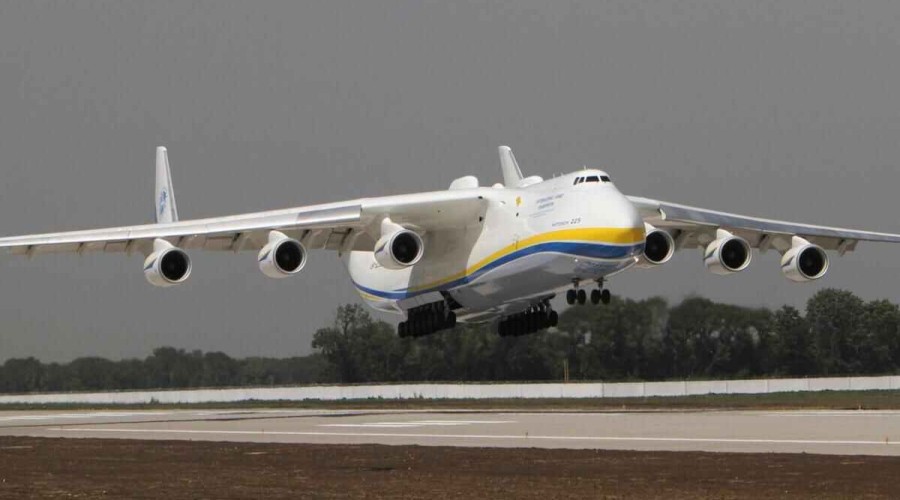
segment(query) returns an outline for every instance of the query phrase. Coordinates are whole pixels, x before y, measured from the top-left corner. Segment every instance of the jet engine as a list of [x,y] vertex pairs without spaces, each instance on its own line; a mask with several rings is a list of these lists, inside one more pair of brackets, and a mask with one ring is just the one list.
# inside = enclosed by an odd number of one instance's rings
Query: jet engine
[[173,286],[185,282],[190,275],[192,266],[189,256],[181,249],[176,247],[164,240],[159,239],[154,242],[154,251],[145,259],[143,267],[145,276],[148,282],[155,286],[162,287]]
[[646,234],[644,252],[639,258],[636,266],[642,268],[650,268],[667,263],[673,256],[675,252],[675,242],[671,234],[666,231],[660,230],[646,223]]
[[424,251],[424,242],[419,234],[396,224],[387,219],[382,224],[382,235],[375,245],[374,258],[383,267],[389,269],[402,269],[414,265],[422,258]]
[[307,253],[305,248],[300,242],[277,231],[271,231],[269,235],[269,241],[260,251],[258,255],[258,262],[260,270],[267,276],[273,278],[284,278],[299,273],[305,265],[307,260]]
[[717,239],[708,245],[704,254],[704,263],[711,272],[721,275],[726,275],[742,271],[749,266],[752,256],[751,247],[747,241],[726,231],[719,229],[717,233]]
[[781,262],[781,268],[784,275],[789,279],[796,282],[807,282],[821,278],[827,273],[829,266],[829,260],[824,249],[801,238],[794,236],[792,248],[783,255]]

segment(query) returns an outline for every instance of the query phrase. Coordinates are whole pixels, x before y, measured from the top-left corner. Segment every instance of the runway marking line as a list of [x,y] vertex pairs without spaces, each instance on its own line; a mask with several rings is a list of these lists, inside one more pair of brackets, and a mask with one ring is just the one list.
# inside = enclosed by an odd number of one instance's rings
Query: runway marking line
[[516,423],[516,421],[461,420],[424,420],[420,421],[401,421],[379,422],[350,423],[328,424],[319,424],[318,427],[353,428],[407,428],[433,426],[460,426],[484,424],[503,424]]
[[142,416],[152,416],[171,415],[176,413],[174,412],[160,411],[162,412],[103,412],[81,413],[59,414],[27,414],[7,416],[0,417],[0,422],[23,420],[41,420],[64,419],[97,418],[139,417]]
[[760,413],[761,416],[770,417],[883,417],[896,417],[900,416],[900,412],[893,410],[881,411],[883,410],[849,410],[845,411],[803,411],[781,412],[770,412]]
[[152,434],[201,434],[279,436],[346,437],[376,437],[442,439],[521,440],[593,441],[606,442],[670,442],[703,443],[758,444],[854,445],[874,445],[885,446],[900,445],[900,441],[882,440],[875,441],[867,440],[834,440],[735,438],[704,438],[585,436],[517,435],[434,434],[412,433],[377,433],[373,432],[363,433],[336,432],[285,431],[198,430],[184,429],[132,429],[76,428],[59,428],[45,429],[51,432],[141,433]]

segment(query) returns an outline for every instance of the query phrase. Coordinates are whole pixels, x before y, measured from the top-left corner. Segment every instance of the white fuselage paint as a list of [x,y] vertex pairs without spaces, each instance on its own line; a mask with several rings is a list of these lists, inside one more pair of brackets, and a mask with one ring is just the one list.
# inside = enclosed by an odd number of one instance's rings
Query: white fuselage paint
[[425,247],[423,259],[413,266],[398,270],[387,269],[377,263],[371,251],[347,251],[343,257],[355,286],[368,304],[379,310],[400,313],[412,307],[441,299],[440,292],[445,292],[463,307],[456,313],[460,320],[478,322],[518,312],[578,282],[593,286],[592,282],[631,267],[642,252],[645,237],[643,220],[633,205],[611,182],[576,182],[577,178],[607,175],[597,170],[584,170],[520,188],[482,187],[467,190],[484,199],[486,208],[466,226],[423,233]]

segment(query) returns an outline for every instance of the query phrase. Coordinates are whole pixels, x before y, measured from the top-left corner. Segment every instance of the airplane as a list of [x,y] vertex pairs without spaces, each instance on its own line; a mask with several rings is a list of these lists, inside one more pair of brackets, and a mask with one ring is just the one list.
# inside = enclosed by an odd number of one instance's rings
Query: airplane
[[459,322],[494,322],[500,336],[520,336],[558,325],[558,315],[549,301],[563,291],[569,305],[609,303],[612,297],[605,283],[612,276],[632,268],[652,268],[667,264],[678,250],[701,249],[705,265],[713,274],[728,275],[748,269],[754,249],[779,251],[783,276],[796,283],[821,279],[831,267],[827,251],[843,254],[854,251],[859,241],[900,243],[900,235],[827,227],[750,217],[622,194],[605,171],[588,168],[545,180],[539,176],[524,176],[509,146],[498,147],[503,182],[483,187],[475,176],[460,177],[451,183],[448,190],[371,198],[197,220],[179,220],[166,147],[156,148],[155,224],[0,238],[0,248],[28,257],[51,252],[121,252],[144,255],[143,271],[148,282],[160,288],[183,284],[192,273],[192,261],[186,250],[256,251],[259,270],[271,279],[297,275],[307,263],[308,249],[335,250],[347,267],[351,281],[365,302],[377,310],[406,315],[397,327],[400,337],[419,337],[451,328]]

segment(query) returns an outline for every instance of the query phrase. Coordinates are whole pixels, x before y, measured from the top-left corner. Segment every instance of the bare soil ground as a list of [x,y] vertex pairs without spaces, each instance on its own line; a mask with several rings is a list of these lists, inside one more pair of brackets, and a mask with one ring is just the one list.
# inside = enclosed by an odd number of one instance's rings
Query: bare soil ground
[[668,498],[900,498],[900,458],[770,454],[738,454],[425,447],[302,445],[161,441],[20,438],[2,437],[0,441],[0,498],[164,498],[168,500],[210,498],[401,498],[433,500],[491,498]]

